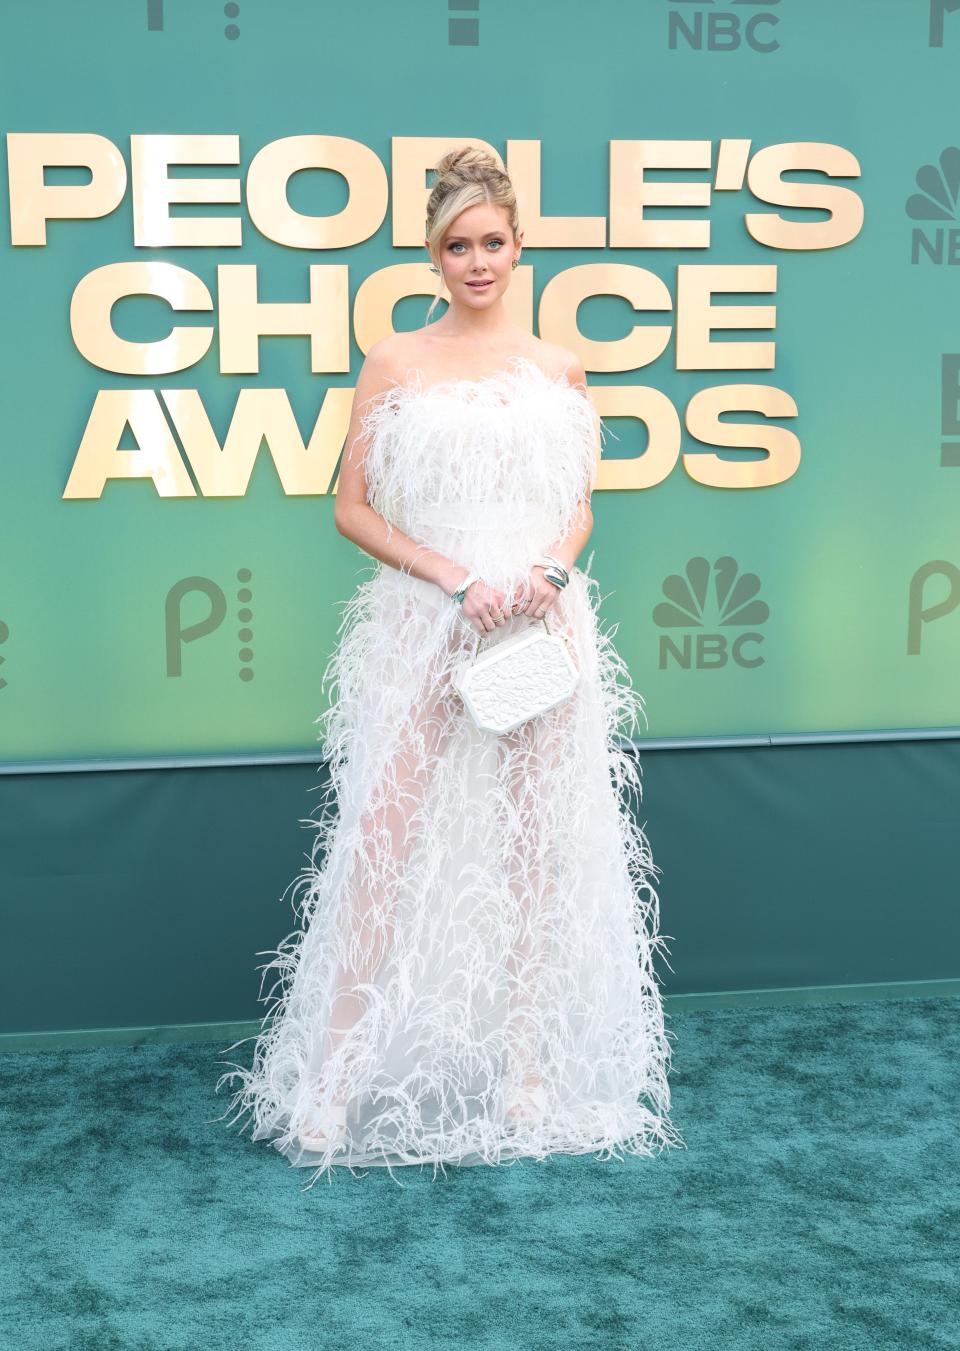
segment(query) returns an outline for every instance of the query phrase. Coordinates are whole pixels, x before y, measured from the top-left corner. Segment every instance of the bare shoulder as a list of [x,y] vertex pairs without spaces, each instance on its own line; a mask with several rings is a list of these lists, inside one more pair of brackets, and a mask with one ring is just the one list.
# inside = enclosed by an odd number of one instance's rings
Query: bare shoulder
[[569,383],[586,387],[586,376],[584,362],[578,354],[569,349],[557,344],[551,344],[552,355],[555,363],[554,370],[555,375],[559,377],[565,377]]
[[547,375],[555,379],[564,378],[572,385],[586,387],[586,377],[584,364],[581,358],[574,352],[561,345],[540,340],[537,350],[537,359]]
[[404,383],[412,370],[421,366],[423,359],[427,354],[428,341],[422,338],[417,330],[389,333],[375,342],[368,351],[363,369],[370,367],[371,373],[386,380]]
[[403,361],[402,356],[404,333],[390,333],[374,342],[367,353],[361,371],[361,376],[365,373],[379,377],[390,377],[401,378]]
[[406,355],[407,333],[391,333],[373,343],[366,355],[356,381],[355,406],[361,405],[385,392],[397,383],[403,383],[410,359]]

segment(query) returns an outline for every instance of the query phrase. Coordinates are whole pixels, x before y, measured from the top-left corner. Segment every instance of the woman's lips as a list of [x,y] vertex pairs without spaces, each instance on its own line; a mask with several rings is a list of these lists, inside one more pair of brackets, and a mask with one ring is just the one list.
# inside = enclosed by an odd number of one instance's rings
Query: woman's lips
[[481,283],[479,282],[468,282],[467,284],[473,289],[481,290],[485,289],[492,284],[492,279],[488,279],[487,281]]

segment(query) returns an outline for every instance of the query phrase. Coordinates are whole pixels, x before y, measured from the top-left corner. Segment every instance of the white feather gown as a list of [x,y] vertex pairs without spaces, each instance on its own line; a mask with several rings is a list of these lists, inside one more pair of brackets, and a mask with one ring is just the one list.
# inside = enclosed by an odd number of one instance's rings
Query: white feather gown
[[[653,961],[656,948],[668,951],[659,930],[658,869],[628,802],[641,800],[640,766],[618,740],[636,731],[644,703],[599,616],[599,584],[575,566],[547,621],[569,639],[581,678],[567,702],[502,737],[478,731],[448,679],[453,668],[478,649],[538,622],[520,613],[482,640],[440,588],[380,562],[343,608],[338,640],[323,679],[329,708],[317,719],[331,777],[307,825],[316,828],[309,863],[292,884],[297,925],[262,971],[267,1007],[248,1068],[237,1065],[217,1083],[241,1079],[225,1115],[250,1116],[254,1140],[267,1139],[296,1166],[317,1168],[311,1183],[333,1165],[496,1164],[554,1153],[647,1154],[683,1141],[668,1117],[670,1048]],[[562,378],[550,379],[532,359],[514,357],[507,369],[484,379],[424,387],[418,371],[371,403],[363,421],[368,500],[390,524],[474,571],[509,595],[542,551],[571,531],[583,493],[596,479],[597,416],[589,398]],[[543,1083],[547,1110],[530,1123],[505,1120],[504,1093],[510,1082],[532,1072]],[[347,1132],[320,1151],[304,1148],[298,1138],[319,1105],[348,1102]]]

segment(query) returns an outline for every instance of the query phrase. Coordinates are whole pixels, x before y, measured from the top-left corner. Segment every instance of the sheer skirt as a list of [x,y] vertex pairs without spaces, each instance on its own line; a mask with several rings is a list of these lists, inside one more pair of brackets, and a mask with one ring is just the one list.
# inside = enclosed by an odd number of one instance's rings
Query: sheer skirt
[[[330,756],[330,780],[318,812],[307,819],[316,834],[309,867],[294,882],[299,923],[264,970],[275,977],[251,1069],[237,1066],[217,1084],[240,1077],[230,1108],[253,1119],[254,1139],[267,1138],[295,1165],[327,1173],[332,1165],[495,1164],[558,1152],[645,1153],[682,1141],[668,1118],[670,1050],[652,960],[665,943],[659,931],[656,873],[645,834],[626,802],[640,797],[639,765],[612,735],[642,715],[642,704],[610,639],[598,626],[596,582],[576,568],[550,613],[550,629],[566,636],[582,676],[571,699],[499,738],[476,729],[449,679],[455,665],[476,650],[478,636],[449,605],[436,604],[413,579],[382,570],[348,602],[343,635],[327,671],[335,692],[321,731]],[[347,1131],[323,1151],[306,1150],[297,1138],[316,1110],[334,1103],[347,1104]],[[524,1078],[542,1084],[544,1113],[530,1122],[507,1119],[504,1090]],[[498,642],[534,622],[520,614],[483,641]]]

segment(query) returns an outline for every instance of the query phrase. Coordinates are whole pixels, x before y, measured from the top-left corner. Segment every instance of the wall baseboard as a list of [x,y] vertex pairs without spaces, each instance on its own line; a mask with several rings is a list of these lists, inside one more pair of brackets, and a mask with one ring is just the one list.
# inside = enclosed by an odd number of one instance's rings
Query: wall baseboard
[[[666,1016],[721,1007],[759,1007],[917,998],[960,997],[960,979],[947,979],[704,992],[663,997]],[[48,1051],[71,1049],[175,1043],[220,1043],[223,1050],[256,1036],[261,1024],[256,1020],[214,1023],[42,1031],[0,1034],[0,1053]]]

